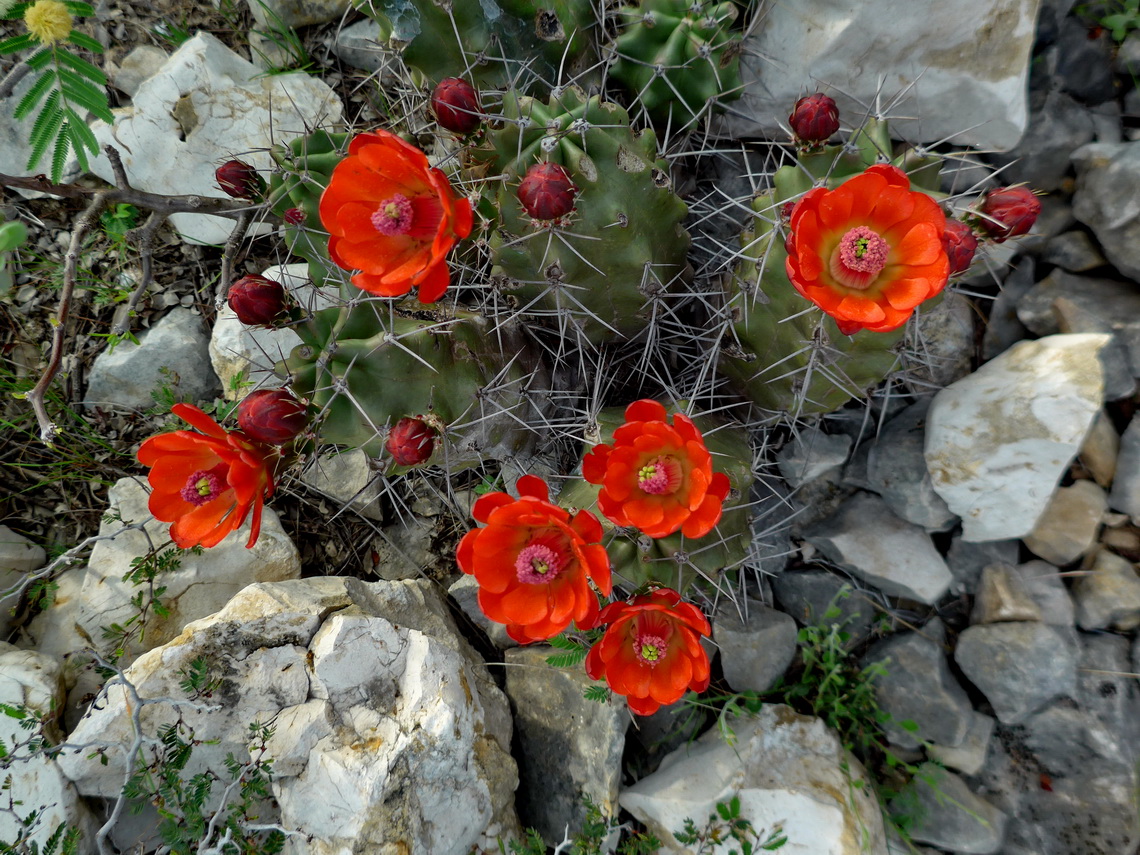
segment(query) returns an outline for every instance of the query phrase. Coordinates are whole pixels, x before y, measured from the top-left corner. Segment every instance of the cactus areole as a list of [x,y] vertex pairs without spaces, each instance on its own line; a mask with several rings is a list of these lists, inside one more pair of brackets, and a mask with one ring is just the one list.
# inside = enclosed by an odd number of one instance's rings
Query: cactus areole
[[550,221],[559,219],[566,216],[573,211],[578,190],[563,167],[551,162],[542,162],[529,168],[518,188],[518,197],[526,212],[535,220]]

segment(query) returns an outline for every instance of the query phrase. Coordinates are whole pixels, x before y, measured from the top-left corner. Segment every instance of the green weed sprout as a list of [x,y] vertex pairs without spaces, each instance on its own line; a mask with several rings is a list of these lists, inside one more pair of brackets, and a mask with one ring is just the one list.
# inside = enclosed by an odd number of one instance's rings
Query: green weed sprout
[[74,154],[84,172],[89,169],[88,154],[99,154],[99,144],[84,119],[87,112],[109,123],[113,122],[106,90],[107,80],[101,69],[62,46],[65,42],[96,54],[103,52],[100,42],[72,28],[73,18],[91,16],[95,12],[89,4],[72,0],[37,0],[33,3],[16,2],[2,18],[6,20],[23,19],[27,32],[0,41],[0,56],[31,49],[33,53],[14,68],[5,82],[11,85],[30,72],[37,78],[17,105],[13,116],[18,120],[25,119],[38,109],[30,139],[32,149],[25,169],[34,170],[51,149],[51,182],[60,183],[69,153]]

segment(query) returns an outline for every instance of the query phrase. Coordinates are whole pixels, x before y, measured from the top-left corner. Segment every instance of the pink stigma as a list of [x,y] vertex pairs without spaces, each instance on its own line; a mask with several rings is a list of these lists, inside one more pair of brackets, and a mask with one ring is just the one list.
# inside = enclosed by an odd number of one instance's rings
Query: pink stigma
[[191,475],[180,492],[180,496],[186,501],[196,506],[201,506],[216,498],[226,487],[218,476],[211,471],[201,470]]
[[411,229],[414,213],[411,201],[402,194],[397,194],[383,202],[370,218],[371,223],[378,232],[386,236],[405,234]]
[[638,635],[634,641],[634,651],[640,660],[651,667],[657,665],[665,655],[667,648],[667,643],[663,637],[655,635]]
[[843,286],[858,290],[865,290],[870,286],[886,264],[891,247],[885,240],[868,227],[860,226],[850,230],[844,235],[830,260],[831,273]]
[[638,472],[638,486],[643,492],[654,495],[671,494],[677,490],[681,482],[681,467],[673,458],[661,456],[641,467]]
[[549,582],[556,578],[562,568],[562,561],[554,550],[543,544],[533,543],[522,549],[515,562],[516,575],[519,581],[528,584],[539,584]]

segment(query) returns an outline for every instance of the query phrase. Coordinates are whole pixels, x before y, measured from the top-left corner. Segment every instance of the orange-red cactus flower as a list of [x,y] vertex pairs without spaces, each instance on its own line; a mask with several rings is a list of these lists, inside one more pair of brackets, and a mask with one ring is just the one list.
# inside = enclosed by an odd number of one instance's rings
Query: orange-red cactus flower
[[347,270],[360,270],[350,279],[364,291],[389,298],[404,295],[417,286],[419,302],[430,303],[440,299],[450,282],[446,256],[457,240],[468,236],[472,227],[472,208],[467,198],[457,198],[443,172],[430,166],[424,153],[388,131],[380,130],[356,136],[350,143],[348,156],[336,166],[318,207],[321,221],[330,234],[329,253],[334,263]]
[[564,631],[573,620],[583,630],[594,626],[599,611],[597,596],[588,584],[591,579],[604,597],[612,591],[611,570],[608,556],[600,541],[604,530],[595,515],[583,510],[573,514],[549,502],[548,486],[536,476],[526,475],[517,480],[518,500],[500,492],[485,494],[473,504],[473,517],[487,526],[467,532],[456,550],[460,570],[475,577],[479,585],[478,602],[486,617],[505,625],[509,635],[521,644],[547,639]]
[[243,524],[252,509],[251,533],[246,547],[251,548],[258,539],[264,499],[272,494],[274,486],[270,460],[276,453],[252,441],[240,431],[227,431],[200,409],[188,404],[174,404],[172,411],[199,431],[180,430],[151,437],[143,442],[136,455],[141,464],[152,468],[147,478],[153,489],[149,499],[149,509],[156,519],[171,523],[170,536],[177,546],[184,549],[196,546],[212,547]]
[[700,692],[707,688],[710,678],[710,661],[698,638],[711,634],[709,622],[695,605],[683,602],[678,593],[670,589],[659,589],[626,602],[615,602],[602,609],[598,617],[598,624],[609,624],[601,640],[591,648],[585,662],[586,673],[594,680],[604,678],[613,691],[626,697],[631,710],[640,715],[652,715],[660,706],[675,703],[689,689]]
[[706,534],[721,520],[723,503],[730,489],[730,483],[725,473],[713,472],[711,456],[700,432],[687,416],[676,413],[670,425],[664,405],[644,398],[629,405],[625,413],[625,423],[614,431],[613,445],[598,444],[583,458],[582,475],[589,483],[602,485],[598,498],[598,507],[607,518],[618,526],[634,526],[650,537],[659,538],[681,531],[685,537],[698,538]]
[[948,280],[950,265],[942,240],[947,219],[937,203],[923,192],[911,191],[908,175],[892,165],[875,165],[832,190],[815,187],[799,200],[791,215],[786,272],[795,289],[833,318],[847,336],[863,329],[884,333],[902,326],[919,304],[941,292]]

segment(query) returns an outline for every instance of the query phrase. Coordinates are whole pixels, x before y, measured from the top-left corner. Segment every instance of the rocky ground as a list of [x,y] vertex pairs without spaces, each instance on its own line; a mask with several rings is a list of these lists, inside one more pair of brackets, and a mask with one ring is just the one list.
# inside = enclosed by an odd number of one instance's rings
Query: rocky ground
[[[767,85],[750,89],[720,129],[722,139],[782,138],[775,122],[816,82],[872,105],[878,83],[852,70],[874,44],[880,76],[916,62],[927,70],[886,112],[922,120],[898,125],[904,138],[939,150],[949,193],[1024,181],[1044,194],[1042,214],[1031,236],[996,247],[952,291],[922,329],[927,371],[823,418],[754,427],[754,538],[741,584],[706,603],[713,624],[714,682],[703,699],[632,717],[620,698],[598,703],[580,667],[550,668],[557,649],[516,645],[478,612],[474,584],[455,569],[456,540],[485,473],[382,479],[361,452],[315,458],[285,480],[252,551],[242,537],[199,554],[158,550],[168,526],[149,519],[137,443],[171,426],[171,395],[212,406],[224,416],[247,375],[257,383],[299,342],[291,331],[250,330],[214,306],[228,222],[194,214],[159,232],[154,282],[131,323],[140,345],[108,346],[142,272],[132,251],[102,235],[83,250],[80,292],[67,328],[70,352],[50,403],[64,430],[55,450],[38,443],[34,417],[9,393],[25,391],[40,372],[78,205],[3,191],[3,216],[30,226],[11,289],[0,297],[4,497],[0,498],[0,581],[5,589],[29,578],[54,582],[46,608],[40,584],[1,614],[0,701],[39,712],[1,725],[14,801],[0,802],[0,837],[19,853],[63,824],[83,832],[77,852],[493,852],[529,827],[565,852],[564,838],[583,831],[584,797],[675,851],[727,851],[709,841],[717,806],[737,798],[760,843],[777,828],[788,838],[780,851],[799,854],[1131,855],[1140,850],[1140,35],[1096,24],[1113,9],[1074,9],[1071,1],[978,3],[975,13],[934,11],[916,32],[888,31],[900,18],[887,0],[871,1],[858,22],[866,42],[803,40],[803,19],[829,15],[826,2],[774,8],[755,27],[745,60]],[[393,60],[375,46],[372,24],[340,2],[301,3],[297,43],[275,44],[245,4],[101,3],[92,19],[115,105],[161,128],[140,151],[163,150],[162,134],[206,140],[129,168],[156,193],[202,193],[201,174],[229,156],[264,157],[231,141],[238,136],[227,91],[263,85],[265,66],[309,64],[316,73],[274,76],[296,114],[278,117],[281,134],[339,120],[357,129],[383,122],[379,79]],[[242,243],[235,268],[281,279],[310,308],[324,300],[269,230]],[[993,68],[962,67],[941,55],[950,13],[963,39],[990,45]],[[23,143],[10,101],[0,103],[0,173],[22,174]],[[182,113],[141,86],[165,75],[168,93],[204,92],[217,112]],[[687,817],[707,839],[684,845],[673,837]],[[248,838],[226,843],[223,818],[232,814]],[[40,731],[64,748],[52,752],[29,740]],[[123,138],[140,131],[124,115],[115,132]],[[268,3],[282,19],[299,4]]]

